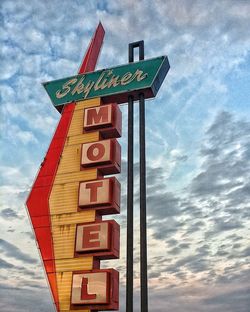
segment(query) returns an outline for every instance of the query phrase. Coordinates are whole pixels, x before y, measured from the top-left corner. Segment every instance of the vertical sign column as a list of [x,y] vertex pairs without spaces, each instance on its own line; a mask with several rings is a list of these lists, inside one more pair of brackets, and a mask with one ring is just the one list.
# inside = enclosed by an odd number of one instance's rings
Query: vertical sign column
[[[84,112],[84,130],[88,132],[100,130],[100,140],[94,142],[82,144],[81,155],[81,168],[85,169],[90,168],[97,168],[98,172],[98,179],[88,181],[80,182],[78,201],[79,211],[84,211],[90,209],[94,209],[97,213],[95,222],[87,223],[77,224],[75,247],[75,257],[85,257],[91,254],[97,261],[97,267],[101,259],[114,259],[119,257],[119,226],[114,220],[102,221],[100,216],[120,212],[120,185],[115,177],[103,178],[104,175],[116,174],[120,172],[121,157],[121,151],[119,143],[115,138],[121,136],[121,113],[117,105],[113,104],[108,105],[90,108],[86,108]],[[118,272],[112,269],[101,270],[97,269],[90,271],[73,272],[71,302],[71,308],[87,307],[93,310],[114,310],[119,308],[119,289]]]
[[57,280],[60,307],[60,311],[117,310],[119,303],[119,293],[118,272],[112,269],[100,270],[100,259],[114,259],[119,257],[119,225],[113,220],[102,221],[101,215],[120,212],[120,185],[114,176],[105,179],[104,175],[120,172],[121,153],[119,144],[115,138],[120,137],[121,133],[121,112],[116,104],[101,105],[101,99],[80,101],[76,104],[68,134],[49,200],[50,208]]

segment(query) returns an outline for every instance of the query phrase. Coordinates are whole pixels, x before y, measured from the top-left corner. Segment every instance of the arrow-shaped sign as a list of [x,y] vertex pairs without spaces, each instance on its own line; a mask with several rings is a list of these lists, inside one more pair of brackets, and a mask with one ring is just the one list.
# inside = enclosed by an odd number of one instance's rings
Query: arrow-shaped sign
[[[72,121],[72,117],[75,109],[75,104],[71,103],[62,111],[62,115],[46,155],[35,180],[26,203],[27,207],[41,255],[53,297],[53,300],[57,311],[63,311],[60,306],[63,302],[62,297],[62,291],[60,291],[58,283],[63,275],[61,272],[60,275],[56,267],[55,248],[52,227],[53,225],[51,211],[51,205],[49,201],[57,172],[59,163],[62,155],[69,128]],[[101,48],[105,32],[100,22],[88,48],[79,71],[80,74],[84,73],[88,69],[94,71]]]

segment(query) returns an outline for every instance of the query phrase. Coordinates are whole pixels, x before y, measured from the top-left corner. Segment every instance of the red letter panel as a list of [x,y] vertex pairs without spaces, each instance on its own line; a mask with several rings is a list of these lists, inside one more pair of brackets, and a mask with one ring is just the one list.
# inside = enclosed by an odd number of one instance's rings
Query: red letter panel
[[86,182],[80,182],[79,191],[79,206],[81,209],[86,208],[92,208],[98,210],[100,214],[106,214],[119,213],[120,209],[120,184],[115,177],[110,178],[102,179]]
[[71,299],[71,309],[77,309],[104,310],[115,310],[119,309],[119,274],[116,270],[110,269],[105,269],[101,270],[85,271],[77,272],[73,272],[72,286]]
[[84,111],[84,131],[89,132],[99,130],[102,138],[117,138],[121,137],[121,125],[122,121],[121,112],[117,104],[107,104],[109,105],[97,106],[99,107],[86,108]]
[[120,172],[121,156],[121,149],[119,144],[116,139],[110,139],[108,140],[104,140],[96,142],[89,143],[85,143],[82,145],[82,149],[81,166],[84,168],[93,167],[97,167],[99,171],[103,174],[114,174]]
[[96,221],[92,223],[77,224],[76,236],[75,251],[75,257],[87,256],[85,255],[97,257],[99,260],[104,259],[117,259],[119,256],[119,250],[120,244],[119,240],[120,232],[120,226],[113,220],[108,220],[104,221]]

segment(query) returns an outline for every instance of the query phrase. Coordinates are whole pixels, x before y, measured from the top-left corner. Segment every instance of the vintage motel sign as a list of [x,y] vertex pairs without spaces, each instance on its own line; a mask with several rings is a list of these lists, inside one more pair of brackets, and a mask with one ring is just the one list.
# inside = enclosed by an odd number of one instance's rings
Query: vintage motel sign
[[119,309],[119,273],[112,268],[108,269],[100,269],[100,260],[119,258],[119,235],[120,227],[114,220],[102,220],[102,216],[120,212],[120,184],[116,178],[109,175],[120,173],[121,167],[121,148],[117,140],[121,135],[122,115],[117,103],[125,102],[128,95],[133,94],[136,98],[143,89],[147,97],[155,96],[169,68],[167,57],[163,57],[105,70],[93,72],[98,58],[104,35],[104,28],[99,24],[85,56],[78,75],[43,84],[55,107],[60,111],[62,115],[46,155],[33,185],[26,203],[51,290],[57,312],[73,311],[84,312]]

